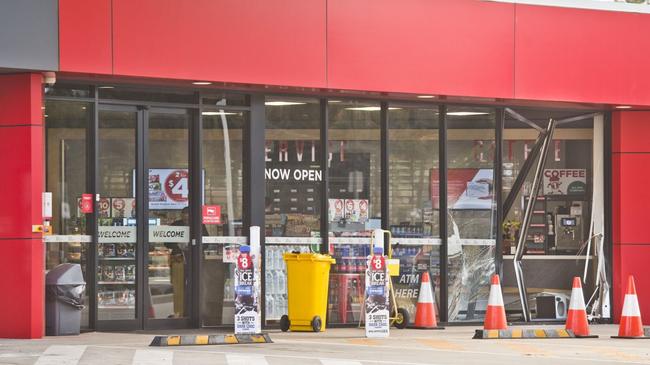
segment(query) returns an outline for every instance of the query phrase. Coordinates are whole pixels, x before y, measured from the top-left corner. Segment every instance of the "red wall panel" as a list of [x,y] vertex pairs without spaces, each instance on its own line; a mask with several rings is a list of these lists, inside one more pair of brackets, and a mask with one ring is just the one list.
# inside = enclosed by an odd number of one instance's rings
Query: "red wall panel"
[[613,288],[614,298],[614,319],[618,323],[622,309],[622,305],[627,285],[628,276],[633,275],[635,279],[635,283],[642,317],[645,325],[650,324],[650,275],[648,275],[648,257],[650,257],[650,243],[643,245],[624,245],[615,247],[614,274],[614,284]]
[[650,143],[648,143],[648,136],[650,136],[650,111],[627,111],[623,112],[614,112],[612,116],[612,152],[619,152],[626,153],[650,152]]
[[268,1],[246,0],[235,1],[223,0],[203,0],[187,1],[165,0],[113,0],[114,74],[153,77],[296,86],[321,87],[326,85],[325,64],[325,0],[286,0]]
[[329,0],[328,5],[328,75],[329,87],[334,88],[364,90],[511,98],[513,94],[513,31],[514,5],[502,3],[488,3],[472,0],[439,0],[435,1],[417,0]]
[[43,243],[41,239],[35,240],[2,240],[3,249],[11,254],[0,255],[0,272],[5,279],[0,281],[0,290],[3,294],[3,299],[0,305],[0,338],[39,338],[43,336],[44,288]]
[[650,32],[650,15],[621,12],[586,10],[544,6],[517,5],[516,18],[515,73],[515,98],[602,103],[650,105],[650,73],[644,66],[647,62],[647,54],[650,47],[647,36]]
[[0,190],[0,243],[5,251],[11,255],[0,255],[0,285],[0,291],[8,300],[0,300],[0,337],[23,338],[40,338],[43,333],[43,312],[44,298],[43,275],[43,249],[42,234],[32,232],[32,224],[42,224],[41,197],[44,188],[43,179],[43,152],[44,148],[42,114],[42,75],[37,73],[32,74],[0,75],[0,164],[3,168],[3,184]]
[[[0,126],[5,125],[14,125],[19,124],[24,125],[28,124],[37,125],[42,125],[42,109],[41,96],[42,92],[40,87],[42,78],[40,74],[22,73],[24,74],[1,75],[0,82],[0,105],[4,105],[5,107],[0,108]],[[40,85],[35,89],[33,85]]]
[[3,175],[12,177],[3,180],[1,196],[3,209],[0,209],[0,239],[11,238],[38,238],[41,234],[32,234],[31,229],[33,224],[42,224],[41,199],[41,193],[43,189],[43,156],[44,142],[42,137],[43,131],[42,126],[23,126],[19,127],[6,127],[0,128],[0,156],[6,156],[0,158],[3,168]]
[[111,0],[59,0],[59,38],[60,50],[59,54],[61,71],[107,74],[112,73]]
[[613,191],[614,199],[613,203],[616,207],[614,211],[618,216],[615,220],[615,244],[650,244],[650,230],[647,229],[648,225],[647,220],[648,213],[647,208],[650,204],[650,190],[648,186],[650,182],[650,169],[646,168],[650,165],[650,154],[616,154],[613,159],[613,180],[617,180],[616,185],[617,190]]

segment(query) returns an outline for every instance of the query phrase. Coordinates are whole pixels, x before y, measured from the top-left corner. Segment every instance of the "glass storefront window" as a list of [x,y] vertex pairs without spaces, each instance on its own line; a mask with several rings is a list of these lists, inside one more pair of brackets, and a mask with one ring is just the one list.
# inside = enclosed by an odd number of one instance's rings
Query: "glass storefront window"
[[329,250],[336,260],[331,272],[328,320],[332,323],[356,323],[361,315],[363,302],[365,261],[370,252],[370,238],[372,230],[381,227],[381,193],[380,104],[345,100],[330,100],[328,107],[329,111],[329,191],[328,214],[330,245]]
[[322,217],[321,187],[322,177],[320,158],[322,144],[320,140],[320,103],[318,99],[278,97],[272,96],[265,99],[266,120],[265,133],[265,184],[266,188],[265,205],[266,300],[266,321],[276,321],[287,312],[286,266],[283,260],[283,252],[299,251],[306,252],[311,250],[318,253],[321,240],[320,226]]
[[489,291],[490,276],[495,270],[494,265],[496,238],[496,209],[494,189],[495,127],[495,113],[492,108],[449,107],[446,115],[448,132],[447,148],[448,152],[447,188],[449,228],[448,249],[448,321],[480,321],[484,317]]
[[266,100],[266,119],[265,174],[266,194],[265,209],[266,237],[320,237],[321,204],[320,199],[322,175],[320,163],[320,153],[321,149],[319,103],[317,99],[273,98]]
[[[201,277],[201,326],[211,326],[232,325],[234,316],[234,278],[235,258],[240,244],[247,243],[242,223],[243,211],[243,128],[249,121],[249,112],[219,109],[204,109],[202,113],[203,135],[202,143],[204,184],[204,205],[218,208],[220,215],[220,224],[203,225],[203,235]],[[222,105],[226,102],[215,101],[215,105]]]
[[[81,195],[87,192],[86,130],[94,118],[94,107],[92,103],[63,101],[47,101],[44,110],[46,130],[46,191],[52,193],[53,216],[51,222],[53,236],[46,236],[46,271],[60,264],[67,263],[80,264],[86,281],[93,280],[88,275],[88,247],[91,237],[86,235],[86,216],[80,209]],[[89,328],[88,294],[87,290],[84,298],[86,305],[82,312],[82,328]]]
[[[438,129],[439,121],[438,108],[426,108],[391,104],[388,112],[389,138],[389,204],[390,229],[393,239],[392,256],[400,259],[400,276],[392,278],[398,307],[407,309],[411,323],[415,320],[416,308],[422,273],[428,271],[432,280],[434,293],[439,294],[440,276],[439,202],[439,150]],[[435,303],[440,303],[437,297]],[[436,313],[441,313],[437,307]]]
[[[583,249],[589,238],[592,204],[593,181],[602,178],[602,170],[597,178],[594,172],[593,142],[595,131],[594,117],[557,126],[550,144],[542,174],[542,182],[533,208],[524,248],[524,275],[532,318],[554,319],[554,317],[544,317],[539,298],[553,296],[567,301],[570,295],[571,277],[584,275],[585,259]],[[539,160],[539,155],[525,177],[523,185],[515,194],[515,199],[509,211],[504,213],[504,222],[501,228],[503,240],[504,274],[503,283],[505,291],[516,293],[507,299],[514,319],[519,318],[521,305],[513,265],[513,256],[520,236],[525,207],[529,203],[535,169]],[[512,192],[515,180],[520,177],[525,161],[530,159],[539,132],[531,127],[506,114],[503,147],[503,200]],[[582,113],[541,110],[525,110],[520,113],[531,122],[543,129],[547,128],[550,118],[557,120],[575,116]],[[586,296],[590,296],[594,289],[593,271],[588,271],[588,278],[583,286]],[[528,275],[535,272],[544,272],[545,275]],[[535,255],[535,260],[529,259]]]

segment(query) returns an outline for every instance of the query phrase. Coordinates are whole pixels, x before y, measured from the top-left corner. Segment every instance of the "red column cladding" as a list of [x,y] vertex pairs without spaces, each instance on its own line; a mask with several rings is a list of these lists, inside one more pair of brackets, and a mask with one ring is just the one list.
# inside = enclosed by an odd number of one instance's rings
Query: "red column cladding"
[[625,286],[628,275],[634,275],[642,314],[645,324],[650,324],[650,277],[647,273],[647,263],[650,259],[650,232],[647,228],[648,205],[650,207],[650,189],[648,189],[650,178],[650,145],[646,140],[650,132],[650,112],[625,111],[613,113],[612,128],[612,182],[613,252],[613,268],[614,318],[618,322],[622,308]]
[[42,234],[32,232],[32,224],[42,224],[41,195],[44,187],[43,180],[43,157],[42,78],[41,73],[27,74],[0,75],[0,166],[2,166],[2,188],[0,192],[0,242],[2,253],[0,259],[0,292],[2,296],[0,303],[0,338],[40,338],[43,334],[44,286],[43,247]]

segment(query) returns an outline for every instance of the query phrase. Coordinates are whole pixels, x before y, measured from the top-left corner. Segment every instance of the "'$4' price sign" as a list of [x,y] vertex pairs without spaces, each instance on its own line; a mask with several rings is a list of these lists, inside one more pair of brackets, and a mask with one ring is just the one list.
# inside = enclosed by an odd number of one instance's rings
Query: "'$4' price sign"
[[165,184],[165,191],[168,196],[173,200],[177,202],[186,202],[188,199],[189,193],[188,176],[188,172],[183,170],[175,170],[166,177]]

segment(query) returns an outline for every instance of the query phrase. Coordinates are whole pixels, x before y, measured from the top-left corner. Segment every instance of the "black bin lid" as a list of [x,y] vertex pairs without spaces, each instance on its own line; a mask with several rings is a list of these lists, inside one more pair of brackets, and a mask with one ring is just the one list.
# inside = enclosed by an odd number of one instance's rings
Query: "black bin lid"
[[45,285],[85,285],[86,283],[84,280],[83,275],[80,264],[75,264],[65,263],[55,267],[47,273],[45,281]]

